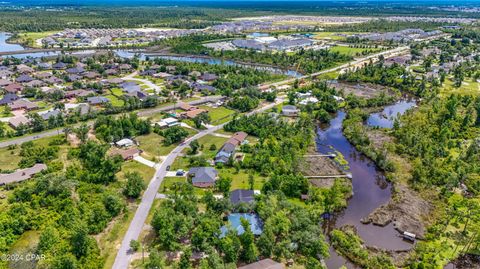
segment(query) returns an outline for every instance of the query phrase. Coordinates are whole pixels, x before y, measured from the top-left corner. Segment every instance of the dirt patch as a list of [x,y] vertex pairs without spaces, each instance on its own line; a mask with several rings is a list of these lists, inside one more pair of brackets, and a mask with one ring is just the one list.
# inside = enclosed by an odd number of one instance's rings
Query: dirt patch
[[335,178],[320,178],[318,179],[313,179],[309,180],[310,184],[311,184],[316,187],[325,189],[329,189],[329,188],[333,187],[333,186],[335,182]]
[[67,141],[71,144],[69,145],[73,147],[77,147],[79,146],[81,142],[78,138],[76,134],[73,133],[69,133],[67,136]]
[[466,254],[459,257],[448,265],[445,267],[448,269],[480,269],[480,255]]
[[365,223],[372,223],[381,226],[385,226],[392,222],[396,230],[402,233],[406,231],[416,234],[417,238],[423,239],[426,231],[426,225],[424,222],[424,218],[429,215],[430,211],[433,209],[433,205],[421,198],[419,194],[405,186],[398,184],[394,186],[394,194],[393,198],[389,203],[378,208],[366,218],[361,221]]
[[372,145],[376,150],[383,149],[387,143],[392,143],[394,139],[392,137],[385,133],[385,131],[376,129],[371,129],[367,131],[367,136]]
[[[383,254],[387,255],[392,261],[395,266],[401,268],[405,267],[414,252],[411,250],[386,250],[378,247],[372,246],[367,246],[362,243],[362,248],[366,249],[370,256],[374,256],[378,255]],[[352,232],[358,236],[358,233],[355,227],[351,225],[346,225],[338,228],[344,232]]]
[[329,157],[311,156],[304,156],[301,161],[299,165],[299,171],[305,176],[313,176],[334,175],[344,174],[343,173],[336,163]]
[[383,253],[390,257],[395,266],[401,268],[407,266],[407,263],[412,256],[414,251],[410,250],[394,250],[396,251],[389,250],[385,250],[380,248],[367,246],[366,248],[372,253],[379,254]]
[[367,98],[372,98],[378,96],[382,92],[389,94],[392,92],[386,87],[379,85],[367,83],[351,83],[336,81],[332,81],[327,84],[331,87],[335,87],[338,92],[343,92],[343,95],[346,96],[352,94],[358,97]]

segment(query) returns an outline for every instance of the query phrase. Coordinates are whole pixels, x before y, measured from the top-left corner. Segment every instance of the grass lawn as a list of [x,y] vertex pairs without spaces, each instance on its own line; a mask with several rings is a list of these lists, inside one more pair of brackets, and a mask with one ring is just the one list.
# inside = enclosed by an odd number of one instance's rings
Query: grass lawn
[[118,88],[113,88],[109,90],[112,94],[113,95],[118,96],[122,96],[124,94],[122,89]]
[[[164,138],[158,134],[153,133],[146,135],[140,136],[136,138],[139,143],[139,148],[144,151],[148,158],[153,158],[157,156],[164,156],[169,154],[178,144],[174,144],[167,146],[163,145]],[[182,128],[188,131],[189,136],[195,135],[196,131],[188,128]]]
[[121,242],[125,234],[134,215],[132,211],[127,211],[126,213],[118,217],[115,221],[110,230],[106,233],[102,234],[99,239],[98,244],[101,251],[102,255],[105,260],[104,269],[112,268],[114,262],[116,257],[117,251],[117,247]]
[[171,170],[174,171],[180,169],[188,170],[189,162],[189,158],[187,157],[178,156],[174,161],[171,166]]
[[343,36],[351,33],[345,32],[318,32],[314,34],[314,39],[325,40],[343,41],[346,40],[346,36]]
[[200,108],[207,110],[209,115],[210,115],[212,124],[221,124],[230,120],[235,112],[236,111],[223,107],[214,108],[209,106],[200,106]]
[[7,114],[5,108],[8,106],[1,106],[0,109],[0,116],[3,117],[8,117],[13,116],[13,113],[9,112]]
[[[250,171],[240,170],[237,174],[234,168],[223,168],[219,170],[219,175],[224,177],[228,177],[232,178],[232,181],[231,190],[240,189],[249,189],[249,185],[248,178],[251,173]],[[263,185],[266,180],[266,178],[254,173],[252,173],[254,176],[254,189],[259,190],[261,189]]]
[[0,148],[0,170],[13,170],[17,168],[19,163],[21,159],[20,152],[20,148],[21,147],[17,146],[13,149],[8,149],[8,147]]
[[173,193],[171,189],[172,189],[172,186],[176,183],[186,183],[187,181],[186,177],[164,177],[164,178],[159,189],[159,193],[165,193],[163,194]]
[[325,79],[330,80],[337,79],[339,74],[339,72],[337,71],[332,71],[334,72],[330,72],[322,74],[317,77],[320,79]]
[[[214,157],[217,152],[223,145],[228,139],[229,138],[220,137],[212,135],[206,135],[199,139],[198,140],[199,144],[204,147],[203,148],[202,152],[205,157],[210,159]],[[216,147],[216,150],[210,151],[210,147],[213,143]]]
[[470,80],[464,81],[460,87],[454,87],[453,82],[452,80],[448,79],[446,79],[442,88],[441,89],[441,94],[450,94],[473,95],[480,95],[480,83]]
[[122,164],[121,171],[117,173],[117,177],[121,180],[125,180],[125,174],[128,172],[135,172],[133,171],[139,172],[142,177],[146,185],[148,185],[153,176],[155,172],[155,169],[138,162],[133,160],[129,160],[131,161],[127,161]]
[[374,52],[380,51],[378,49],[372,48],[353,48],[345,46],[335,46],[330,48],[330,51],[348,55],[352,56],[361,55],[362,52],[370,50]]
[[111,94],[107,95],[105,97],[110,100],[111,104],[115,107],[119,107],[123,106],[124,102],[115,96]]
[[36,40],[42,38],[44,38],[53,34],[57,33],[59,31],[48,31],[44,32],[29,32],[21,33],[19,34],[17,39],[13,40],[16,42],[20,43],[25,44],[31,47],[41,47],[41,45],[39,46],[37,45]]

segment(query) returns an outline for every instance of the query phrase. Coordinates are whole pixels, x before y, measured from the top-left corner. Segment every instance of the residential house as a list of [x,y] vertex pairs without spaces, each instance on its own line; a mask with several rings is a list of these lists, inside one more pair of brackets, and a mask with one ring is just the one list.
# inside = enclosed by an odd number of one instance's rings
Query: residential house
[[225,143],[220,150],[219,150],[214,159],[216,165],[217,164],[221,163],[224,164],[228,163],[231,157],[235,154],[235,150],[236,146],[230,143]]
[[24,87],[22,85],[15,83],[13,83],[8,85],[4,87],[3,86],[4,92],[5,94],[10,93],[17,93],[23,90]]
[[236,132],[222,147],[216,155],[214,159],[214,160],[216,164],[220,163],[225,164],[234,156],[236,147],[243,143],[248,135],[247,133],[243,132]]
[[87,98],[87,102],[91,105],[100,105],[105,103],[109,103],[111,101],[107,98],[102,96],[92,96],[94,97],[89,97]]
[[81,76],[74,74],[69,74],[67,77],[67,81],[72,82],[74,82],[82,79],[82,76]]
[[47,69],[51,69],[52,67],[52,65],[46,62],[42,62],[40,63],[36,66],[40,69],[45,69],[43,70]]
[[126,72],[132,70],[132,66],[129,64],[122,64],[119,66],[119,70],[123,72]]
[[161,128],[166,128],[176,126],[180,124],[180,122],[176,119],[171,117],[160,120],[159,122],[155,123],[155,125],[157,125]]
[[16,69],[17,72],[22,74],[33,73],[34,71],[34,69],[26,65],[22,64],[21,64],[17,66]]
[[10,81],[5,79],[0,79],[0,87],[4,87],[9,85],[13,83],[13,82]]
[[33,80],[29,82],[24,84],[27,87],[38,87],[36,88],[40,87],[45,86],[45,82],[44,82],[40,80]]
[[201,80],[209,82],[213,81],[219,78],[218,77],[218,76],[214,74],[209,73],[205,73],[199,77]]
[[89,79],[95,79],[101,76],[100,75],[98,72],[90,71],[91,72],[87,72],[83,74],[83,76]]
[[8,70],[0,70],[0,78],[5,79],[6,79],[12,76],[14,73]]
[[21,110],[21,109],[29,111],[30,110],[36,109],[38,108],[37,104],[36,104],[32,102],[27,99],[20,99],[13,101],[13,103],[7,105],[12,109],[10,110]]
[[65,98],[69,98],[84,97],[89,96],[94,94],[94,92],[90,90],[78,89],[76,90],[66,91],[65,94]]
[[254,202],[255,198],[255,191],[253,190],[249,190],[237,189],[231,192],[230,193],[230,200],[233,205],[237,205],[242,203],[246,203],[248,204]]
[[46,79],[52,77],[53,74],[49,72],[39,72],[41,73],[36,73],[34,76],[39,79],[43,79],[41,80]]
[[83,67],[74,67],[72,68],[65,69],[67,70],[65,71],[69,74],[80,74],[86,71],[85,70]]
[[105,69],[105,74],[110,76],[111,75],[117,75],[118,73],[119,72],[115,69],[107,69],[106,71]]
[[124,138],[120,140],[116,142],[115,141],[115,145],[119,147],[130,147],[134,145],[135,145],[135,144],[133,140],[126,138]]
[[53,84],[58,84],[63,82],[63,81],[55,76],[50,76],[52,77],[42,80],[48,84],[52,85]]
[[33,176],[47,169],[47,166],[44,164],[36,164],[32,167],[23,169],[16,170],[15,172],[8,174],[0,174],[0,185],[3,185],[11,183],[19,182],[30,179]]
[[10,118],[8,122],[11,127],[15,129],[16,129],[22,125],[27,125],[30,123],[30,119],[22,115],[18,116]]
[[192,184],[193,186],[203,188],[213,187],[218,177],[218,173],[215,168],[211,167],[194,167],[190,169],[188,173],[188,177],[191,178]]
[[233,134],[232,137],[225,143],[230,143],[236,145],[234,146],[238,146],[242,144],[245,140],[248,135],[248,134],[242,131],[241,131]]
[[207,85],[196,82],[193,83],[189,86],[195,91],[206,93],[214,93],[218,90],[216,88],[210,85]]
[[44,120],[48,120],[52,117],[56,117],[60,115],[62,115],[62,111],[55,109],[56,110],[45,111],[47,112],[38,113],[43,119]]
[[134,92],[129,92],[125,94],[126,96],[138,98],[138,99],[143,100],[147,98],[148,96],[148,94],[142,91],[132,91]]
[[59,62],[52,65],[53,70],[54,69],[59,70],[65,69],[67,68],[67,64],[66,64],[62,62]]
[[184,103],[180,103],[178,107],[178,108],[183,110],[186,111],[194,110],[198,109],[198,107],[189,105],[190,104]]
[[0,105],[6,105],[11,104],[15,101],[19,99],[19,98],[16,94],[12,93],[6,93],[0,101]]
[[21,76],[17,77],[16,82],[19,83],[26,83],[34,80],[31,76],[27,75],[19,75]]

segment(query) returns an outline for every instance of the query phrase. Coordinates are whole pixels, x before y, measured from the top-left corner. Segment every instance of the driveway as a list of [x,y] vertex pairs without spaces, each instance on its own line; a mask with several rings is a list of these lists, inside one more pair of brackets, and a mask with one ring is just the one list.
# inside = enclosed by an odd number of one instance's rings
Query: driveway
[[141,156],[137,156],[133,158],[134,160],[139,162],[147,166],[151,167],[155,167],[156,163],[152,161],[146,159]]
[[[206,135],[211,134],[221,129],[226,123],[221,124],[201,131],[193,136],[185,140],[185,142],[181,144],[171,151],[157,169],[155,174],[143,195],[142,199],[138,207],[120,246],[113,267],[115,269],[127,269],[134,253],[131,252],[129,245],[131,240],[138,240],[144,224],[154,201],[157,196],[158,191],[164,177],[167,176],[167,172],[166,168],[171,165],[174,161],[189,144],[192,141],[200,138]],[[278,98],[276,102],[265,106],[247,114],[252,114],[265,111],[283,102],[284,98]]]

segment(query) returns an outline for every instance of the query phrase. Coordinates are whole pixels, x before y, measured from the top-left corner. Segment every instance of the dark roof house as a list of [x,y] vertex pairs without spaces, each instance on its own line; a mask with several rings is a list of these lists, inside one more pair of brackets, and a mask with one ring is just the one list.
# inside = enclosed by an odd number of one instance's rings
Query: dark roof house
[[232,191],[230,194],[230,200],[233,205],[237,205],[241,203],[251,203],[255,200],[254,195],[254,191],[252,190],[248,190],[239,189]]
[[218,176],[218,173],[215,168],[211,167],[194,167],[189,170],[188,175],[191,179],[192,181],[192,185],[203,188],[206,187],[213,187]]

